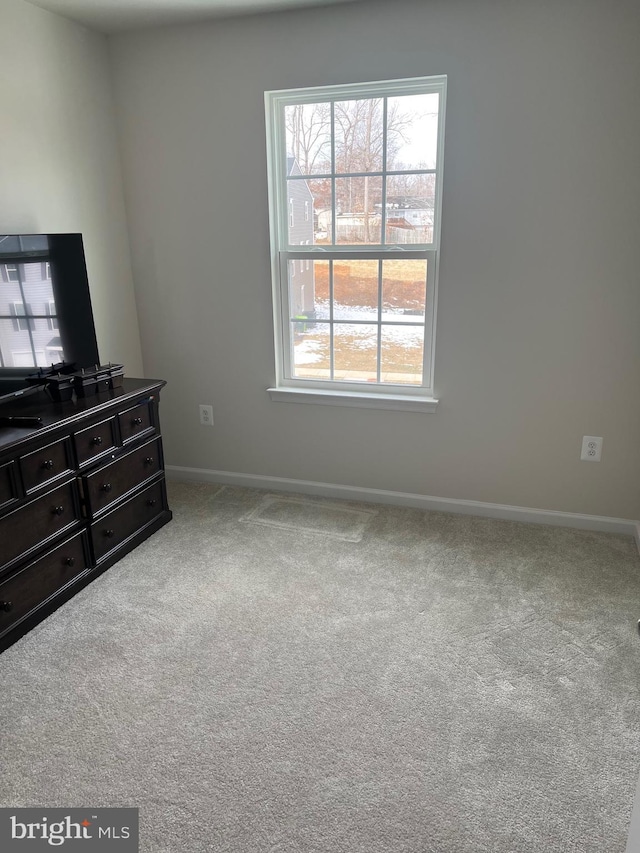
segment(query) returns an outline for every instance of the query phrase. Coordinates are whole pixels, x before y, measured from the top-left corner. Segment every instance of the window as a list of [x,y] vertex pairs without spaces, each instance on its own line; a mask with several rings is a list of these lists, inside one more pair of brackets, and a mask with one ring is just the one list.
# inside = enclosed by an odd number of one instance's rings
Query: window
[[19,275],[17,265],[13,264],[5,264],[6,281],[10,282],[14,282],[19,281]]
[[[387,82],[271,92],[266,92],[270,206],[276,337],[277,388],[270,389],[273,399],[290,399],[295,392],[312,401],[395,407],[433,411],[433,359],[440,218],[446,77],[431,77]],[[296,260],[304,277],[304,308],[301,312],[301,283],[294,283]],[[304,216],[294,219],[293,199],[304,200]]]

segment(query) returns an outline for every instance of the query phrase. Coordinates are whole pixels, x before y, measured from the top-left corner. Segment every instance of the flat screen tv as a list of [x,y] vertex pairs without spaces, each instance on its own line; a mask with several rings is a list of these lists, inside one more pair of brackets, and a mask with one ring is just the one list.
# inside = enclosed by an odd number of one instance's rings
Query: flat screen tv
[[25,378],[39,369],[63,362],[74,363],[80,368],[99,364],[99,360],[82,237],[79,233],[60,234],[0,234],[0,396],[26,388]]

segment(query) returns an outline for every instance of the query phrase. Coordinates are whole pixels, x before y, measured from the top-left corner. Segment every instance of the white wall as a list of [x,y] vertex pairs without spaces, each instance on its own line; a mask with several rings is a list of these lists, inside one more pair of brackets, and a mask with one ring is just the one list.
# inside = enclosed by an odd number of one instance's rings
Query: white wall
[[141,375],[142,362],[116,138],[106,38],[19,0],[2,0],[0,7],[0,31],[2,38],[0,85],[0,233],[83,232],[99,350],[102,361],[123,361],[130,375]]
[[[148,373],[168,379],[162,410],[168,464],[305,479],[430,495],[628,518],[640,518],[640,284],[637,246],[640,217],[640,50],[640,14],[636,3],[579,0],[514,3],[509,0],[377,1],[116,36],[112,49],[143,349]],[[263,101],[263,90],[446,73],[449,77],[446,134],[442,257],[435,375],[439,409],[430,415],[270,402],[265,389],[274,381]],[[583,434],[604,436],[603,462],[593,465],[578,460]],[[215,429],[197,423],[197,402],[214,403]]]

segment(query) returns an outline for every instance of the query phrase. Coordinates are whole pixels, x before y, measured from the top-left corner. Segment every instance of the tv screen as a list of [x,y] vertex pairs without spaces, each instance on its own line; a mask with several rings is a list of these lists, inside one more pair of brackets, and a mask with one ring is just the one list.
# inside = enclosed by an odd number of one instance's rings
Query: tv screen
[[42,234],[0,235],[0,395],[25,387],[25,377],[40,368],[63,362],[74,363],[80,368],[99,364],[99,360],[82,237],[79,233],[63,234]]

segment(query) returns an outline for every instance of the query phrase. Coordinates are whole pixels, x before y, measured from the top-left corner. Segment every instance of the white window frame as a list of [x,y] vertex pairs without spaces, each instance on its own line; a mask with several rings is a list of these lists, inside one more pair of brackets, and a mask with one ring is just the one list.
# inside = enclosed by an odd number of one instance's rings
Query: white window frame
[[[275,338],[276,342],[276,385],[268,390],[272,400],[290,402],[294,400],[325,404],[431,412],[435,410],[438,401],[434,398],[433,377],[442,196],[443,152],[446,97],[446,75],[367,83],[265,92],[272,270]],[[286,105],[430,93],[439,93],[438,118],[433,237],[430,244],[376,245],[343,245],[294,247],[289,241],[290,223],[287,186],[287,158],[284,113]],[[306,379],[293,376],[293,344],[290,324],[288,261],[328,261],[337,259],[366,259],[370,260],[415,259],[427,260],[427,297],[425,311],[425,327],[423,385],[415,386]]]

